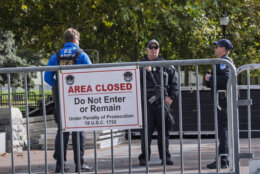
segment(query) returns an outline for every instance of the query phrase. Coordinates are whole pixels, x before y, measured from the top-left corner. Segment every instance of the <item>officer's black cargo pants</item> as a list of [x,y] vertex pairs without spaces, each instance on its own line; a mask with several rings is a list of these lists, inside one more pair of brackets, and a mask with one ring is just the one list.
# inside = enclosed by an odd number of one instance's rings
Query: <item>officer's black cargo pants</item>
[[[219,148],[219,154],[228,154],[228,136],[227,119],[227,105],[226,98],[224,97],[220,97],[219,100],[219,105],[221,109],[220,111],[218,108],[218,130]],[[227,156],[222,156],[221,159],[222,162],[228,162],[228,160]]]
[[[159,155],[160,159],[163,159],[163,151],[162,132],[162,117],[160,104],[158,104],[155,102],[152,104],[151,105],[148,101],[147,103],[147,112],[148,132],[148,151],[149,153],[148,158],[149,156],[148,160],[150,159],[151,149],[150,147],[152,139],[152,135],[155,129],[156,129],[158,134],[157,136],[157,140]],[[139,156],[139,160],[145,160],[145,136],[144,127],[145,127],[144,123],[144,119],[143,120],[143,129],[141,129],[141,148],[142,152]],[[165,137],[166,143],[165,141],[166,155],[166,159],[170,159],[171,157],[171,155],[169,151],[169,129],[168,124],[165,124]],[[143,117],[144,117],[144,113],[143,112]]]

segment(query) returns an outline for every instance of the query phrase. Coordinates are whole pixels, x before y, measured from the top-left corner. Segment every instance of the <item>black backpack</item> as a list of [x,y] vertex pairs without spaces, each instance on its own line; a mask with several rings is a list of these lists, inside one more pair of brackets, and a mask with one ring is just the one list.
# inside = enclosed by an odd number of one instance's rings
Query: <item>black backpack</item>
[[83,51],[82,49],[78,49],[75,55],[74,53],[74,56],[70,55],[71,56],[61,57],[60,54],[60,50],[56,52],[56,54],[58,65],[72,65],[77,64],[77,62],[78,58]]

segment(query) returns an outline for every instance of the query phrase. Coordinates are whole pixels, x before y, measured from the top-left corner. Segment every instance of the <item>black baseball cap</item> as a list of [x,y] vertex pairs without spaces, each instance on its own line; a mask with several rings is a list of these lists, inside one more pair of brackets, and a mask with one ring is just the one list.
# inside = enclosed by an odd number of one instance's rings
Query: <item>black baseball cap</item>
[[220,47],[225,47],[225,48],[228,52],[232,47],[233,49],[233,46],[231,42],[229,40],[225,39],[222,39],[218,41],[214,41],[212,42],[216,45],[222,46]]

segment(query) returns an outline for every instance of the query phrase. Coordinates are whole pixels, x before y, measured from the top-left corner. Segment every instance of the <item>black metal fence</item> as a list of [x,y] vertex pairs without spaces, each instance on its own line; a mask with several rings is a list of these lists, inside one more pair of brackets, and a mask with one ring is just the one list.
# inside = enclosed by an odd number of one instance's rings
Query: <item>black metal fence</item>
[[[29,116],[38,116],[42,114],[42,95],[37,94],[34,92],[28,92],[28,102]],[[25,111],[26,111],[25,94],[24,92],[14,92],[16,93],[11,93],[11,97],[12,107],[14,107],[19,108],[23,115],[24,115]],[[54,107],[54,105],[52,101],[52,95],[48,94],[46,95],[45,96],[46,106],[47,114],[52,114]],[[9,107],[8,98],[8,93],[4,94],[0,94],[0,107]]]
[[[20,92],[16,93],[11,93],[11,95],[12,107],[16,107],[20,109],[21,111],[25,111],[25,93],[23,92]],[[30,108],[33,107],[37,107],[37,97],[35,93],[36,92],[28,92],[28,105]],[[8,99],[8,94],[1,94],[0,97],[0,106],[3,107],[7,107],[9,106]]]

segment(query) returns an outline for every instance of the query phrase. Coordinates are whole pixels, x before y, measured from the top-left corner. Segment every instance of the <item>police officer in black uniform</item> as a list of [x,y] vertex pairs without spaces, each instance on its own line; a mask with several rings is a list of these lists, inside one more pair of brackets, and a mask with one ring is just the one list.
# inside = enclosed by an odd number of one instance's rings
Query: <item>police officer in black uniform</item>
[[[78,31],[73,28],[68,28],[64,33],[64,39],[65,43],[63,48],[56,53],[52,55],[47,65],[48,66],[62,65],[85,64],[92,64],[87,54],[81,50],[79,46],[80,34]],[[60,119],[59,96],[57,75],[55,71],[46,71],[44,75],[44,79],[52,88],[53,100],[55,104],[54,117],[56,122],[58,126],[58,130],[56,135],[55,144],[55,151],[53,156],[56,161],[56,167],[55,172],[61,172],[61,157],[60,134],[61,123]],[[84,157],[85,138],[85,134],[82,130],[80,133],[79,131],[80,147],[80,171],[85,172],[92,171],[92,167],[88,166],[84,161],[83,155]],[[74,171],[78,172],[78,166],[77,143],[77,132],[72,132],[72,140],[74,156],[74,162],[76,166]],[[66,161],[66,157],[67,147],[69,139],[69,132],[63,132],[64,155],[64,161]],[[69,168],[68,168],[65,163],[64,167],[64,171],[67,172]]]
[[[227,158],[228,150],[228,138],[227,117],[227,103],[225,94],[221,93],[219,95],[219,99],[218,118],[218,127],[219,149],[219,155],[221,155],[221,159],[220,166],[222,168],[227,168],[229,164],[228,157]],[[217,64],[216,67],[216,81],[217,89],[215,90],[226,90],[227,82],[231,74],[230,70],[226,64]],[[217,58],[225,59],[233,63],[229,56],[228,55],[230,51],[233,46],[231,42],[229,40],[225,39],[221,39],[220,41],[214,41],[215,46],[214,51]],[[213,84],[213,70],[209,73],[205,75],[205,79],[207,83],[207,86],[211,88],[211,93],[213,94],[214,87]],[[207,165],[207,168],[212,169],[216,169],[216,160],[212,163]],[[211,95],[212,97],[213,99],[213,95]]]
[[[147,72],[146,80],[147,92],[147,103],[148,137],[148,142],[149,160],[150,158],[151,151],[150,147],[152,139],[152,135],[155,129],[157,130],[158,134],[157,138],[158,144],[159,156],[163,165],[163,160],[162,126],[161,101],[160,98],[153,102],[149,102],[149,100],[156,95],[156,91],[155,82],[159,87],[161,82],[160,79],[160,67],[146,67],[146,69],[141,68],[141,85],[143,85],[142,73],[145,69]],[[166,66],[163,68],[164,74],[165,100],[165,104],[171,106],[172,102],[176,100],[178,93],[178,77],[174,67],[172,66]],[[140,61],[162,61],[166,60],[159,56],[159,50],[160,50],[158,41],[153,39],[148,42],[146,50],[148,55]],[[169,126],[167,116],[164,122],[166,122],[165,126],[166,150],[166,165],[173,165],[173,161],[171,159],[171,155],[169,151]],[[145,140],[144,127],[141,131],[141,148],[142,152],[139,156],[139,166],[146,166],[145,153]]]

